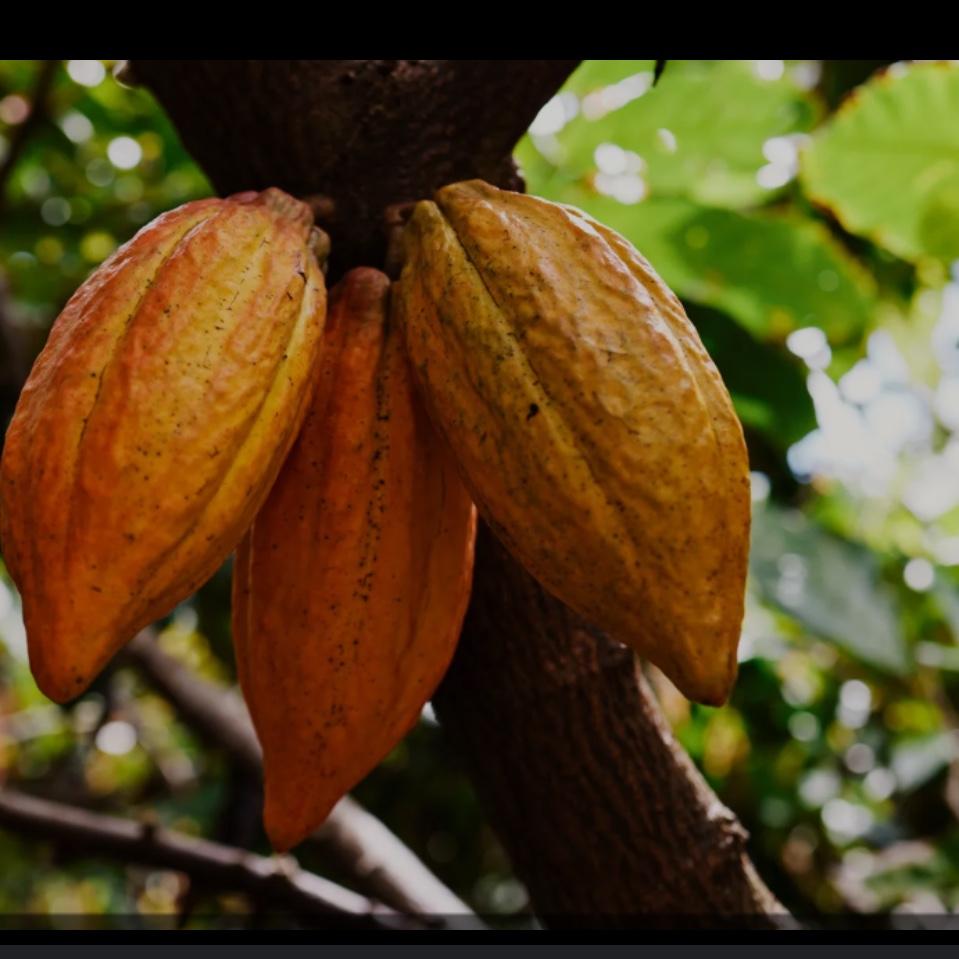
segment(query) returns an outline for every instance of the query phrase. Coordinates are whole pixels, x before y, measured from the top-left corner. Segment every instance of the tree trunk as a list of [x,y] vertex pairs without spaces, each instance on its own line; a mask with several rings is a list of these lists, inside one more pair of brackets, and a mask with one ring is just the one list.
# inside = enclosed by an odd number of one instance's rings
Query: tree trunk
[[761,883],[745,853],[746,833],[730,811],[718,801],[669,729],[631,651],[594,630],[542,590],[485,527],[479,537],[472,599],[457,655],[434,702],[439,717],[461,747],[472,768],[474,783],[509,851],[517,873],[527,883],[537,914],[550,925],[643,923],[715,925],[722,921],[770,926],[785,918],[784,910]]
[[576,65],[577,61],[491,60],[137,61],[131,63],[133,77],[149,86],[169,112],[185,144],[221,194],[277,186],[296,196],[324,195],[334,202],[321,223],[333,240],[329,276],[333,281],[354,265],[382,265],[385,255],[384,210],[390,205],[427,197],[442,184],[476,176],[512,190],[523,188],[510,153],[542,105]]
[[[530,894],[536,914],[551,925],[574,922],[719,924],[747,919],[759,926],[779,925],[786,913],[759,880],[744,850],[745,831],[718,801],[670,734],[630,652],[588,627],[542,591],[484,528],[478,541],[475,586],[466,625],[453,665],[435,699],[438,716],[461,750],[495,827]],[[222,194],[274,185],[300,196],[322,195],[330,201],[321,219],[333,243],[330,280],[357,264],[383,266],[386,248],[385,207],[428,196],[442,184],[475,176],[514,190],[523,187],[510,155],[515,143],[578,61],[497,60],[137,61],[131,63],[133,76],[156,92],[190,150]]]

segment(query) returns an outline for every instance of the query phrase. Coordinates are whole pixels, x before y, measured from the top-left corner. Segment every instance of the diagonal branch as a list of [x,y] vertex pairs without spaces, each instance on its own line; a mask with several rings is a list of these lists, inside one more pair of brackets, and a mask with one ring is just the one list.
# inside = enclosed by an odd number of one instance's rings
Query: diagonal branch
[[[362,888],[403,912],[422,915],[467,917],[473,915],[469,907],[435,877],[416,855],[379,821],[349,797],[344,797],[312,839],[338,867],[348,871]],[[181,716],[203,736],[227,751],[236,762],[257,779],[262,775],[260,747],[241,698],[234,693],[202,679],[161,650],[148,630],[141,633],[127,648],[127,654],[152,684],[174,704]]]
[[[3,403],[0,416],[4,416],[6,405],[12,407],[15,403],[25,379],[25,365],[21,340],[15,318],[14,308],[4,276],[0,272],[0,399]],[[0,181],[0,193],[2,193],[2,181]]]
[[[545,925],[587,921],[594,927],[664,922],[688,928],[746,924],[758,928],[781,928],[790,917],[758,878],[746,852],[747,834],[729,810],[721,804],[670,731],[631,651],[590,628],[538,586],[484,526],[477,539],[477,560],[471,604],[454,662],[433,701],[439,719],[473,767],[475,784]],[[557,842],[555,837],[591,837],[593,842]],[[493,689],[486,677],[497,675],[500,685]]]
[[30,98],[30,112],[26,119],[17,127],[10,140],[8,151],[0,167],[0,216],[5,205],[7,183],[29,139],[35,130],[47,116],[47,98],[60,60],[44,60],[40,68]]
[[135,863],[154,865],[186,873],[194,880],[216,889],[244,891],[260,901],[311,924],[380,929],[425,928],[424,924],[297,867],[290,857],[272,859],[192,836],[78,808],[5,789],[0,789],[0,825],[70,847]]

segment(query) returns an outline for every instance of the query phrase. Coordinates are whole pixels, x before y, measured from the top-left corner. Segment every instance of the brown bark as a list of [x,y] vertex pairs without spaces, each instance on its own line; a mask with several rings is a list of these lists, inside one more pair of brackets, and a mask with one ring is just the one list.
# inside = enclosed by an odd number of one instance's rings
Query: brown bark
[[[435,701],[441,720],[465,756],[478,790],[539,915],[552,924],[652,922],[711,925],[749,920],[755,925],[776,926],[785,913],[758,878],[744,851],[745,832],[714,796],[670,734],[629,653],[587,627],[544,593],[485,531],[480,537],[474,593],[464,634],[453,665]],[[332,199],[333,276],[357,264],[380,265],[385,251],[382,217],[386,205],[426,196],[445,182],[477,176],[504,187],[522,188],[509,154],[527,125],[573,67],[576,61],[133,61],[133,73],[159,96],[190,149],[222,192],[276,185],[301,195],[322,194]]]
[[335,279],[352,266],[382,264],[385,253],[383,211],[388,205],[423,198],[445,183],[476,176],[515,189],[522,184],[509,154],[545,101],[578,61],[522,60],[266,60],[154,61],[132,61],[132,76],[149,86],[169,111],[184,142],[221,194],[275,186],[299,196],[321,194],[333,200],[334,210],[321,223],[333,239],[329,278]]
[[47,118],[47,100],[60,60],[43,60],[40,64],[30,97],[30,112],[22,124],[14,128],[5,157],[0,165],[0,215],[5,207],[7,183],[34,131],[44,123]]
[[537,913],[552,926],[574,923],[673,923],[711,925],[726,922],[773,926],[786,914],[757,877],[745,852],[746,833],[735,818],[717,799],[671,733],[631,651],[589,627],[541,589],[485,528],[479,536],[472,601],[457,655],[434,702],[439,718],[461,747],[472,768],[474,783],[528,888]]
[[0,826],[16,830],[16,834],[54,841],[70,850],[112,856],[126,862],[159,866],[183,872],[200,885],[217,890],[240,890],[283,914],[321,925],[369,929],[414,929],[428,927],[427,923],[397,913],[377,901],[368,899],[314,874],[299,869],[292,858],[265,857],[157,826],[96,813],[7,789],[0,789]]
[[[461,922],[472,917],[471,910],[437,879],[409,848],[349,796],[344,796],[311,840],[329,860],[345,872],[362,891],[405,913],[455,918]],[[262,776],[262,753],[247,710],[240,696],[201,678],[184,665],[163,652],[151,630],[144,630],[127,647],[124,654],[176,708],[178,714],[209,742],[225,751],[242,770],[255,777]],[[436,924],[440,927],[449,924],[442,921]],[[482,927],[477,919],[473,927]]]

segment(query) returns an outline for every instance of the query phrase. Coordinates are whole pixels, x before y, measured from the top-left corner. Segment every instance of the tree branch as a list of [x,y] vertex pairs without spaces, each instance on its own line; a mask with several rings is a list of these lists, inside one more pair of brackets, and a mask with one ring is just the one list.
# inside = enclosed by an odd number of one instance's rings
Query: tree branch
[[472,601],[454,662],[433,702],[440,719],[472,766],[474,783],[511,855],[516,871],[528,886],[538,915],[553,926],[582,922],[617,925],[656,921],[708,926],[728,923],[779,928],[789,916],[758,878],[745,851],[747,835],[732,813],[720,803],[669,730],[631,652],[585,624],[541,589],[484,526],[479,535]]
[[159,866],[185,873],[195,880],[216,889],[242,891],[303,921],[316,925],[318,917],[324,917],[323,925],[381,929],[426,928],[423,924],[297,867],[291,857],[268,858],[181,833],[93,812],[0,788],[0,825],[70,847],[135,863]]
[[[403,912],[419,915],[473,917],[471,909],[436,878],[414,853],[378,820],[348,796],[340,801],[311,839],[336,866],[348,872],[364,890]],[[146,629],[127,648],[127,655],[153,685],[174,704],[179,714],[206,739],[226,750],[236,763],[257,779],[262,777],[261,750],[243,701],[237,694],[204,680],[160,649],[152,632]]]
[[[445,727],[460,747],[517,872],[529,888],[536,913],[556,923],[586,919],[617,923],[656,916],[708,925],[751,918],[757,925],[776,926],[785,912],[762,884],[744,851],[745,834],[705,784],[667,729],[629,654],[588,628],[541,590],[484,529],[478,545],[474,590],[466,625],[452,668],[434,702]],[[191,150],[221,192],[277,185],[299,195],[324,194],[334,202],[333,222],[323,224],[333,239],[332,279],[348,267],[384,263],[383,211],[389,206],[430,195],[441,184],[475,176],[512,189],[523,188],[510,156],[514,143],[578,61],[333,61],[134,61],[134,73],[156,93]]]
[[184,143],[222,194],[276,186],[298,196],[323,195],[334,200],[334,212],[321,223],[331,238],[330,283],[352,266],[382,264],[387,246],[382,213],[389,205],[428,197],[441,185],[474,176],[519,189],[522,183],[510,154],[542,105],[577,64],[575,60],[133,60],[130,64],[134,76],[151,88],[172,115]]
[[8,406],[12,409],[22,388],[26,376],[24,352],[22,348],[22,338],[18,332],[14,317],[14,308],[10,298],[5,277],[0,272],[0,405],[0,423],[5,417]]
[[0,216],[6,206],[6,189],[7,183],[24,149],[35,129],[47,117],[46,106],[47,97],[60,62],[59,60],[44,60],[40,68],[30,96],[30,112],[26,118],[15,130],[10,140],[7,154],[0,166]]

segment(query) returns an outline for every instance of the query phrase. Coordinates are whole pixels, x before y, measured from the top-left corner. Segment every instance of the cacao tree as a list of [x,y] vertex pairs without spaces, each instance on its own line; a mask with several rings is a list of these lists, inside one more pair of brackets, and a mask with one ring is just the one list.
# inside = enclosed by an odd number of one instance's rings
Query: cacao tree
[[[900,790],[912,777],[927,800],[956,766],[951,752],[913,708],[917,691],[934,689],[937,713],[949,717],[951,692],[922,674],[907,682],[911,654],[894,625],[900,601],[874,568],[881,545],[826,510],[802,517],[802,455],[812,456],[812,406],[792,355],[805,362],[821,419],[824,338],[836,349],[847,403],[867,389],[852,373],[880,365],[879,345],[855,368],[855,351],[877,297],[899,304],[913,279],[906,262],[915,260],[927,294],[936,284],[934,264],[953,256],[954,241],[937,212],[949,199],[941,191],[913,197],[922,217],[878,204],[844,166],[862,135],[883,143],[883,122],[909,123],[905,113],[876,114],[872,101],[913,102],[918,112],[948,103],[955,77],[936,64],[866,80],[880,62],[827,61],[818,87],[833,107],[841,92],[863,83],[864,99],[823,121],[817,103],[780,81],[783,61],[649,62],[646,73],[591,60],[571,78],[577,61],[139,61],[122,69],[123,81],[155,96],[173,124],[169,142],[182,142],[220,196],[278,187],[305,202],[332,243],[326,282],[331,287],[360,267],[398,275],[397,236],[411,205],[451,182],[480,178],[494,186],[523,190],[517,156],[545,197],[583,206],[637,243],[678,290],[730,387],[760,481],[770,478],[778,504],[758,508],[751,568],[765,603],[890,680],[839,663],[836,682],[840,731],[830,729],[830,747],[878,804],[886,795],[875,738],[849,741],[862,712],[886,701],[890,728],[929,731],[918,773],[891,757]],[[541,923],[788,926],[789,917],[759,878],[746,853],[748,836],[690,761],[660,711],[675,715],[668,684],[634,657],[541,589],[486,526],[480,525],[469,610],[452,665],[433,701],[450,755],[463,763]],[[366,901],[261,861],[242,864],[233,846],[249,845],[258,810],[234,809],[236,822],[222,824],[231,845],[184,844],[178,834],[54,806],[9,790],[0,793],[0,822],[71,848],[97,848],[118,858],[182,870],[199,886],[242,889],[257,902],[282,904],[308,921],[405,922],[403,915],[466,914],[466,907],[358,806],[345,799],[310,841]],[[134,666],[195,730],[229,756],[236,796],[254,797],[261,774],[260,748],[241,709],[164,654],[147,632],[112,667]],[[85,114],[57,111],[59,133],[41,107],[58,94],[56,62],[35,71],[29,122],[18,120],[18,94],[0,103],[0,118],[14,130],[0,182],[15,175],[3,242],[17,250],[22,212],[34,198],[48,224],[82,222],[83,199],[46,198],[30,150],[52,131],[82,146]],[[0,297],[4,338],[3,388],[10,409],[44,332],[21,318],[30,284],[25,252],[9,260],[17,302]],[[830,793],[828,758],[799,781],[799,805],[819,810],[832,843],[850,843],[853,792]],[[780,708],[767,732],[751,727],[760,756],[766,739],[813,743],[822,714],[799,684],[789,691],[788,733]],[[120,172],[156,147],[132,115],[110,146],[110,164]],[[711,97],[732,97],[751,96],[752,113],[727,117],[722,149],[709,144]],[[65,297],[83,274],[46,236],[29,256],[61,264]],[[951,592],[940,577],[933,607],[915,607],[911,621],[946,628]],[[781,793],[751,814],[750,825],[797,821]],[[115,182],[117,217],[149,218],[122,174]],[[829,573],[873,597],[864,620],[829,582]],[[801,866],[802,824],[783,847],[782,862],[796,876],[817,871]],[[87,262],[108,253],[103,232],[87,231],[82,240]],[[708,729],[741,744],[734,711]],[[90,185],[117,176],[93,160],[84,161]],[[941,648],[920,634],[918,657],[928,666]],[[744,696],[756,698],[764,679],[750,664]],[[791,185],[798,146],[805,145],[801,190]],[[920,591],[924,567],[906,565],[905,584]],[[94,685],[113,715],[116,682]],[[778,756],[775,777],[788,781],[787,762],[788,746]],[[183,199],[211,191],[183,180]],[[796,269],[763,271],[763,256]],[[656,78],[669,95],[642,96]],[[811,147],[802,140],[816,123],[824,124]],[[883,160],[872,171],[880,180],[894,163]],[[839,878],[848,902],[864,900]],[[195,599],[201,609],[217,581]],[[836,661],[819,649],[823,670]],[[774,866],[767,878],[786,888]]]
[[[755,875],[746,857],[744,832],[704,785],[658,718],[632,655],[599,637],[541,590],[483,531],[480,536],[473,598],[454,663],[436,700],[437,713],[475,770],[474,781],[541,917],[686,915],[692,907],[708,925],[721,917],[757,916],[773,925],[782,911]],[[328,197],[332,211],[320,221],[331,237],[330,281],[356,266],[384,264],[387,246],[386,215],[390,207],[426,196],[448,182],[476,177],[506,188],[522,185],[511,156],[515,143],[576,64],[571,61],[133,61],[131,74],[154,92],[221,195],[275,185],[295,195]],[[523,737],[496,733],[523,728]],[[557,730],[576,730],[575,739],[557,734]]]

